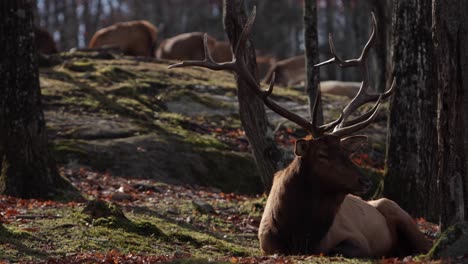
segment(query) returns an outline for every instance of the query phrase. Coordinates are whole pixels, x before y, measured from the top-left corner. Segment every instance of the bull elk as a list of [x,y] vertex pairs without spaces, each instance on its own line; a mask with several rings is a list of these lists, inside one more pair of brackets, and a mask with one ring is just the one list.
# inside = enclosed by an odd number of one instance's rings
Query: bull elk
[[124,54],[132,56],[141,56],[152,57],[154,53],[154,48],[157,37],[158,30],[154,25],[147,21],[143,20],[138,21],[120,22],[108,27],[101,29],[94,34],[89,44],[89,49],[98,48],[119,48]]
[[[344,109],[338,119],[321,126],[316,125],[316,117],[319,93],[313,107],[312,121],[307,120],[289,111],[269,99],[269,95],[273,92],[274,76],[268,89],[263,91],[247,68],[244,57],[247,39],[255,18],[255,7],[240,36],[231,62],[218,63],[214,62],[205,46],[206,57],[204,61],[186,61],[169,66],[171,68],[193,66],[199,66],[214,70],[226,70],[234,72],[247,83],[252,90],[263,100],[264,104],[278,114],[295,123],[310,133],[306,138],[297,140],[294,152],[296,156],[288,166],[275,174],[273,185],[266,204],[260,225],[258,235],[262,251],[266,254],[342,254],[349,257],[375,257],[426,252],[431,245],[419,230],[410,215],[389,199],[381,199],[367,202],[354,195],[362,193],[370,187],[370,180],[362,175],[358,167],[348,157],[368,139],[364,136],[349,136],[369,125],[377,115],[381,102],[394,92],[395,81],[389,90],[380,94],[372,94],[368,93],[369,79],[366,60],[375,37],[376,23],[373,13],[373,28],[370,38],[358,59],[343,60],[337,55],[330,35],[330,47],[334,58],[314,66],[318,67],[333,63],[341,67],[359,67],[363,80],[358,93]],[[349,119],[351,114],[359,107],[370,102],[375,102],[374,106],[367,112],[355,118]]]

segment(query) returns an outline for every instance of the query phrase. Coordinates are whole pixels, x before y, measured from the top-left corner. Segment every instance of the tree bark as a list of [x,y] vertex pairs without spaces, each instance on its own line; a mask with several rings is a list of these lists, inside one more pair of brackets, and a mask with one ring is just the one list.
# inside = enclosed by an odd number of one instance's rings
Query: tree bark
[[[315,101],[319,87],[319,69],[312,66],[319,63],[318,33],[317,30],[317,8],[315,0],[304,0],[304,37],[305,47],[306,61],[307,79],[306,83],[310,109],[309,110],[312,119],[312,107]],[[320,125],[324,123],[321,101],[320,99],[319,103],[319,107],[317,115],[317,124]]]
[[440,224],[443,229],[457,222],[468,220],[468,176],[466,175],[467,161],[466,153],[468,144],[466,124],[468,124],[468,116],[465,112],[468,107],[467,101],[468,85],[468,48],[468,20],[466,16],[466,10],[468,10],[468,2],[464,0],[453,0],[449,1],[433,0],[433,35],[435,47],[439,96],[438,136],[439,146],[438,152],[439,156],[439,185],[441,208]]
[[374,77],[375,88],[377,92],[384,92],[391,84],[392,78],[390,62],[391,62],[391,54],[390,49],[391,42],[392,0],[369,0],[368,4],[375,15],[378,23],[377,36],[374,46],[376,57],[376,66],[375,79]]
[[0,43],[3,54],[0,58],[0,168],[0,193],[19,197],[30,198],[46,197],[55,193],[60,188],[71,188],[69,182],[59,176],[57,169],[47,147],[47,137],[45,129],[45,123],[42,108],[38,74],[37,53],[36,47],[34,42],[32,8],[35,1],[31,0],[7,0],[0,2],[0,35],[4,39]]
[[[255,95],[244,80],[236,76],[238,90],[239,112],[241,121],[255,158],[266,193],[269,193],[272,183],[273,176],[276,171],[284,166],[282,153],[275,145],[271,128],[268,126],[268,122],[262,100]],[[234,50],[246,20],[244,0],[224,0],[223,17],[225,30]],[[254,73],[256,69],[255,50],[251,37],[247,44],[246,60],[249,70],[253,76],[258,76]]]
[[389,121],[389,128],[384,195],[393,200],[415,217],[424,217],[432,221],[438,218],[437,161],[437,133],[436,129],[437,91],[434,65],[433,46],[431,28],[432,23],[431,14],[431,1],[421,0],[410,1],[404,0],[395,0],[393,21],[394,33],[393,54],[394,72],[396,79],[396,89],[391,104],[391,111]]

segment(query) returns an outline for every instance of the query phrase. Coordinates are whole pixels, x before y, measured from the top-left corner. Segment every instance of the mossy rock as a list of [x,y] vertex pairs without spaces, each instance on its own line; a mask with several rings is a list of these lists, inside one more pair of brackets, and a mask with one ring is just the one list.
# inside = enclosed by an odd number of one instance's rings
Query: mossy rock
[[468,222],[461,222],[463,223],[458,223],[450,227],[444,232],[443,232],[438,240],[434,244],[434,245],[427,255],[429,258],[434,259],[457,257],[464,256],[468,255]]
[[106,203],[105,201],[99,200],[90,200],[83,210],[82,213],[87,215],[89,216],[91,220],[96,220],[100,218],[106,218],[110,217],[121,218],[126,218],[124,214],[118,205]]
[[87,60],[81,60],[77,61],[71,61],[64,63],[64,67],[72,71],[77,72],[86,72],[95,71],[96,69],[94,63],[91,62]]

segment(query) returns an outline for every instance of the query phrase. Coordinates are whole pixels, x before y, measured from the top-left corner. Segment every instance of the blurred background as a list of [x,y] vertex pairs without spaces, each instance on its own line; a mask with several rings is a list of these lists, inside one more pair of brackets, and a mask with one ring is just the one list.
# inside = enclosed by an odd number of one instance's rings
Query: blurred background
[[[147,20],[154,24],[159,30],[158,34],[157,45],[165,39],[182,33],[197,31],[206,32],[220,40],[226,39],[223,28],[222,17],[222,0],[79,0],[37,0],[36,18],[36,24],[48,30],[52,35],[60,51],[66,51],[74,47],[83,48],[87,46],[94,33],[98,30],[118,22],[136,20]],[[303,13],[303,0],[246,0],[249,7],[257,6],[257,17],[254,32],[254,40],[256,48],[261,54],[271,56],[278,60],[304,54]],[[328,33],[332,31],[335,41],[335,45],[341,56],[348,58],[356,57],[367,40],[370,29],[370,16],[372,2],[378,2],[367,0],[317,0],[319,44],[321,62],[330,56],[328,42]],[[340,70],[333,66],[321,71],[321,80],[361,81],[361,77],[352,70]],[[375,56],[371,56],[374,61],[370,65],[376,65]]]

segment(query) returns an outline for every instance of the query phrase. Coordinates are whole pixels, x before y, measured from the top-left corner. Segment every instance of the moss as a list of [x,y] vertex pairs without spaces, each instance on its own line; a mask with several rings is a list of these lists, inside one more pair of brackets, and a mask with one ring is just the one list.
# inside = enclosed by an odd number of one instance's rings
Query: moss
[[442,233],[426,256],[431,259],[435,259],[465,256],[468,254],[468,222],[464,222],[462,223],[458,223],[448,228]]
[[65,163],[72,159],[76,159],[83,160],[87,158],[88,154],[85,149],[80,146],[81,141],[72,139],[67,139],[63,140],[55,140],[52,145],[52,152],[55,159],[58,163]]
[[248,194],[257,194],[262,192],[262,186],[255,162],[250,154],[244,153],[238,153],[227,151],[223,151],[211,149],[205,149],[201,155],[206,158],[205,160],[205,166],[210,170],[206,173],[193,175],[203,184],[216,187],[225,192],[234,192]]
[[118,67],[111,66],[107,66],[98,70],[98,73],[106,77],[110,80],[114,82],[119,82],[127,80],[137,78],[136,74]]
[[78,72],[88,72],[95,71],[96,69],[95,64],[92,62],[86,59],[85,60],[81,60],[69,61],[65,62],[63,66],[69,70],[71,71]]
[[209,108],[213,109],[228,108],[232,106],[228,104],[213,98],[212,96],[201,94],[203,93],[197,93],[189,90],[183,89],[172,89],[161,96],[163,101],[191,101],[199,103]]

